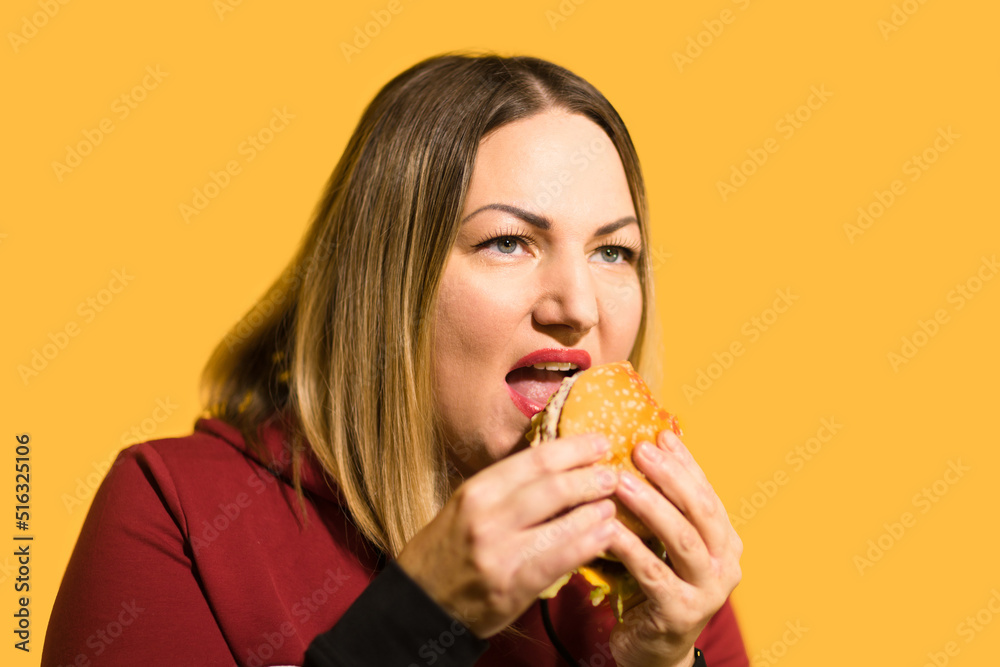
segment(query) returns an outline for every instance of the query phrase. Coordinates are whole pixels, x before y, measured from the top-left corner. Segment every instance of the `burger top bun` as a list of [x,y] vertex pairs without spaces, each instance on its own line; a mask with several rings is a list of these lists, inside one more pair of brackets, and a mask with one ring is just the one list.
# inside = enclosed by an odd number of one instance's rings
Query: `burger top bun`
[[[545,409],[532,417],[532,428],[526,436],[534,447],[552,438],[599,432],[609,439],[611,447],[605,458],[595,464],[621,471],[626,470],[647,484],[651,484],[632,462],[632,451],[642,440],[654,443],[660,431],[669,429],[678,435],[683,435],[676,417],[658,406],[645,382],[627,360],[595,366],[566,378],[547,403]],[[616,497],[612,497],[617,507],[616,519],[650,545],[659,542],[648,528]],[[616,560],[608,553],[602,556]]]

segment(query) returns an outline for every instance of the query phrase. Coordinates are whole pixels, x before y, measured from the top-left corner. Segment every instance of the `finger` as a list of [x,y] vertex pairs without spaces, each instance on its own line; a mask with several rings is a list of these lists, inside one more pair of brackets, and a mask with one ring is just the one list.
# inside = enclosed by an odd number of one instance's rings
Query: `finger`
[[521,486],[542,476],[594,463],[602,458],[610,445],[607,438],[593,434],[582,434],[549,441],[538,447],[530,447],[509,456],[486,468],[475,476],[479,483],[491,488],[502,488],[508,490]]
[[558,578],[590,561],[608,548],[615,534],[615,504],[607,498],[600,501],[579,506],[562,517],[545,523],[523,533],[519,545],[520,566],[518,572],[525,587],[540,591],[547,587]]
[[[667,554],[677,573],[683,580],[699,584],[711,575],[711,558],[704,541],[695,526],[682,514],[682,510],[656,490],[630,473],[623,471],[621,475],[617,495],[663,543]],[[651,551],[651,558],[658,560]]]
[[646,598],[652,599],[665,606],[685,594],[690,594],[692,587],[653,553],[638,537],[615,519],[615,531],[608,549],[618,557],[629,572],[636,580]]
[[713,554],[722,553],[730,543],[731,526],[721,501],[707,482],[699,468],[695,471],[691,466],[697,466],[688,452],[689,466],[679,459],[680,449],[666,451],[647,442],[639,445],[634,453],[635,464],[691,522],[703,539],[708,551]]
[[498,512],[501,525],[506,529],[523,529],[539,523],[567,509],[611,495],[615,490],[618,480],[617,471],[598,464],[562,472],[544,475],[522,486]]
[[659,433],[657,443],[661,448],[675,455],[685,468],[689,470],[694,477],[702,484],[711,489],[712,488],[704,472],[694,459],[690,452],[679,437],[670,430],[664,430]]

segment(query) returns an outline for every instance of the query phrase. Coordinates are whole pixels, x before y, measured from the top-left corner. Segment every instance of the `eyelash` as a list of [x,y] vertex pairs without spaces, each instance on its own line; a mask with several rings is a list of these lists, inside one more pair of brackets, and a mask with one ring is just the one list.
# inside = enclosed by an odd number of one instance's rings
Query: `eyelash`
[[[501,240],[508,239],[513,239],[523,243],[529,246],[534,246],[538,244],[532,236],[525,234],[517,234],[515,229],[507,228],[497,235],[492,235],[476,243],[474,247],[478,249],[486,248]],[[619,249],[624,259],[624,263],[631,263],[635,261],[642,249],[637,244],[619,239],[613,239],[610,243],[601,246],[600,249],[611,247]]]

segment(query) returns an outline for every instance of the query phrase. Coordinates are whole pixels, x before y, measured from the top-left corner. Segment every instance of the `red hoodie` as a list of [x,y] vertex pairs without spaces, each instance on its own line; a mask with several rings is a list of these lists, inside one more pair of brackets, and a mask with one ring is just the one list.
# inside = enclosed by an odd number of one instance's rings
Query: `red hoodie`
[[[313,638],[329,632],[379,573],[379,551],[355,529],[340,493],[326,484],[319,463],[307,455],[302,473],[309,522],[301,523],[281,431],[274,421],[262,426],[260,434],[275,460],[286,464],[274,474],[247,449],[237,429],[219,420],[200,418],[191,435],[136,444],[122,451],[96,494],[57,595],[43,646],[42,667],[73,665],[300,665]],[[583,666],[613,665],[606,638],[615,622],[608,606],[591,607],[587,583],[576,575],[548,605],[557,636]],[[562,664],[545,632],[537,600],[516,623],[532,640],[493,637],[475,665],[485,667],[513,666],[552,667]],[[704,651],[710,667],[745,667],[749,662],[729,601],[707,625],[696,645]],[[412,663],[423,665],[434,657],[421,653]],[[413,611],[428,619],[441,609]],[[371,642],[383,642],[373,627]],[[361,597],[367,612],[377,608]],[[343,664],[354,664],[345,654]]]

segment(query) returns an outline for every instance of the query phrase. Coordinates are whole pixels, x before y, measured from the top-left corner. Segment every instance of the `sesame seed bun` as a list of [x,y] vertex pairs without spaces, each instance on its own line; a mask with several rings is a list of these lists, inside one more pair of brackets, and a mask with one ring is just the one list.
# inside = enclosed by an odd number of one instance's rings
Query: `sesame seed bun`
[[[676,417],[659,407],[645,382],[627,360],[592,367],[566,378],[548,401],[544,410],[533,416],[527,438],[532,446],[539,446],[552,439],[587,433],[601,433],[611,442],[611,448],[602,460],[593,464],[629,472],[647,484],[651,484],[632,462],[632,451],[639,442],[646,441],[654,443],[660,431],[671,430],[678,435],[682,433]],[[639,591],[638,584],[613,554],[605,551],[593,561],[575,570],[595,587],[590,596],[595,606],[609,595],[616,618],[620,621],[622,613],[628,608],[627,599]],[[637,536],[662,559],[665,555],[664,546],[640,519],[615,496],[616,518]],[[553,597],[570,578],[572,571],[544,591],[539,597]]]

